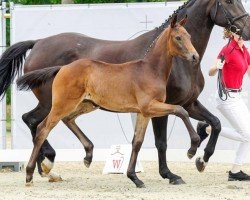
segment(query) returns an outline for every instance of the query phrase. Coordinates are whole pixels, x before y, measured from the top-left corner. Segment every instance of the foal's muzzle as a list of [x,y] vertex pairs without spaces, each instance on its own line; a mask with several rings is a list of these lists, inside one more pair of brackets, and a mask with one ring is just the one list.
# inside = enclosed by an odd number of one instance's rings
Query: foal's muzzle
[[199,54],[196,52],[192,53],[190,53],[188,60],[193,63],[196,64],[199,62]]

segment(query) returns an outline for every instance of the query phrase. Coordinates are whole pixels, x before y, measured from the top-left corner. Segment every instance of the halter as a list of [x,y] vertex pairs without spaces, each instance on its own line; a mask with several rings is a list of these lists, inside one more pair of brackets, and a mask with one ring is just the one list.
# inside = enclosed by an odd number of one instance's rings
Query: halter
[[[221,2],[221,0],[216,0],[215,15],[214,13],[213,21],[215,21],[217,15],[218,9],[218,7],[221,7],[225,17],[227,21],[228,26],[225,28],[228,28],[230,30],[237,29],[237,26],[233,24],[236,22],[236,21],[241,19],[245,17],[246,17],[246,19],[244,25],[242,29],[241,34],[242,35],[244,27],[245,27],[247,18],[249,17],[249,14],[247,12],[239,16],[235,17],[231,16],[231,15],[225,8]],[[233,30],[232,32],[234,32]]]

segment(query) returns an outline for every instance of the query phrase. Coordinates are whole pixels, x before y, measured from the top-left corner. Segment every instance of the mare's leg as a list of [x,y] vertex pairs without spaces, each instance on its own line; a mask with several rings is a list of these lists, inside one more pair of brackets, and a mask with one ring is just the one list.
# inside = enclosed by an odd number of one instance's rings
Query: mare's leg
[[162,103],[157,101],[152,101],[147,107],[147,108],[143,110],[143,111],[144,116],[150,116],[157,117],[173,114],[181,118],[183,121],[185,125],[188,130],[191,140],[191,146],[189,150],[188,151],[187,155],[190,159],[194,156],[196,152],[200,141],[200,137],[199,136],[195,131],[189,119],[189,116],[186,110],[182,107],[178,105],[174,105]]
[[167,132],[167,128],[168,116],[164,116],[162,117],[152,118],[152,121],[155,139],[155,145],[157,149],[158,153],[159,171],[160,175],[165,179],[165,178],[169,179],[169,183],[174,185],[183,184],[185,183],[180,176],[173,174],[169,169],[167,165],[166,157],[167,143],[167,138],[166,140]]
[[151,118],[146,117],[144,117],[141,113],[137,114],[135,132],[134,137],[132,143],[132,150],[129,165],[127,171],[127,176],[134,182],[136,186],[140,188],[145,187],[144,183],[136,176],[135,169],[137,159],[138,155],[139,152],[143,142],[147,126],[150,119]]
[[92,142],[89,139],[81,130],[77,125],[75,122],[75,119],[81,114],[90,112],[98,108],[98,107],[89,102],[85,102],[87,103],[83,103],[79,106],[77,107],[80,107],[78,112],[76,112],[67,117],[62,120],[65,124],[75,135],[80,141],[82,144],[84,148],[86,153],[86,157],[84,159],[84,163],[86,167],[89,167],[92,161],[93,155],[93,150],[94,146]]
[[188,113],[189,111],[190,117],[191,117],[197,120],[206,121],[210,126],[211,124],[212,130],[209,140],[205,149],[204,150],[204,154],[203,158],[199,157],[196,160],[196,166],[198,170],[198,171],[202,172],[205,168],[208,161],[211,156],[213,155],[218,138],[219,134],[221,130],[221,125],[219,119],[208,111],[198,100],[196,101],[188,107],[187,108]]
[[[51,92],[51,84],[53,83],[48,83],[44,85],[42,86],[44,87],[37,88],[33,90],[32,91],[36,97],[39,102],[36,108],[31,111],[30,112],[23,115],[22,118],[23,120],[30,129],[32,134],[33,141],[33,143],[36,136],[36,131],[37,127],[45,118],[48,115],[51,108],[51,101],[52,97]],[[37,164],[38,162],[38,170],[41,175],[48,174],[51,170],[53,167],[54,162],[56,154],[55,150],[52,147],[46,139],[44,143],[42,146],[41,150],[39,154]]]
[[[51,170],[52,169],[56,154],[55,150],[52,147],[47,140],[45,140],[41,148],[37,161],[38,171],[40,175],[44,176],[45,174],[49,174]],[[22,118],[25,123],[29,128],[31,132],[33,140],[34,141],[36,135],[36,131],[38,124],[42,122],[49,112],[49,108],[44,107],[39,103],[36,108],[27,113],[25,113],[22,117]],[[60,177],[55,175],[54,179],[52,174],[52,176],[50,177],[50,181],[58,181],[62,179],[58,178]]]
[[68,116],[73,112],[77,110],[77,106],[78,106],[81,100],[80,98],[74,99],[67,99],[63,98],[64,94],[65,93],[69,94],[70,97],[70,91],[64,90],[62,88],[58,88],[60,89],[55,90],[55,96],[56,98],[54,103],[48,116],[38,125],[35,139],[34,140],[34,145],[32,153],[30,159],[26,168],[26,184],[29,186],[32,181],[36,162],[42,145],[47,137],[49,133],[56,125],[60,120]]

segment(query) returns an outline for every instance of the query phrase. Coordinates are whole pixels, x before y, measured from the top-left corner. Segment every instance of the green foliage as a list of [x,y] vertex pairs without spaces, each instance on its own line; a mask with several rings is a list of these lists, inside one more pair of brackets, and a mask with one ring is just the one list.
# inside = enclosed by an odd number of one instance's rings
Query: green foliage
[[[6,45],[9,46],[10,46],[10,19],[6,19]],[[11,103],[11,92],[10,87],[7,91],[6,95],[6,99],[7,105],[10,105]]]
[[[166,0],[78,0],[74,0],[74,3],[78,4],[91,3],[121,3],[138,2],[165,2]],[[61,2],[61,0],[13,0],[13,2],[17,4],[30,5],[48,4],[60,4]],[[172,0],[168,0],[166,1],[174,1]],[[179,0],[174,0],[176,1],[178,1]]]
[[12,1],[16,4],[31,5],[47,4],[60,4],[61,2],[61,0],[14,0]]
[[137,2],[163,2],[166,0],[74,0],[75,3],[82,3],[80,4],[87,3],[122,3]]
[[6,101],[7,105],[10,105],[11,103],[11,90],[9,87],[6,94]]
[[10,46],[10,19],[6,19],[6,45],[9,46]]

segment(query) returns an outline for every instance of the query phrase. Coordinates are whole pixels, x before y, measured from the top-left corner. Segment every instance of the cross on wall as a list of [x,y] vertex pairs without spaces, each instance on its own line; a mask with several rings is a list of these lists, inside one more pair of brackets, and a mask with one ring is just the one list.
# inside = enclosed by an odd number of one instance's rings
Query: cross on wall
[[148,24],[151,23],[153,23],[153,21],[148,21],[148,18],[146,14],[145,17],[145,21],[140,22],[140,23],[144,23],[145,25],[146,30],[148,28]]

